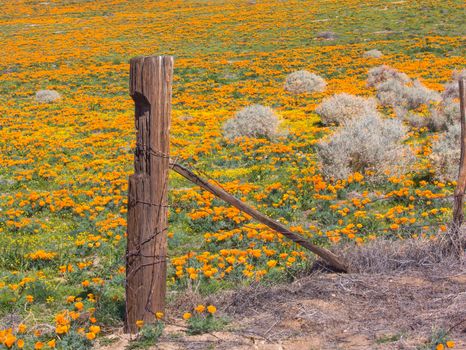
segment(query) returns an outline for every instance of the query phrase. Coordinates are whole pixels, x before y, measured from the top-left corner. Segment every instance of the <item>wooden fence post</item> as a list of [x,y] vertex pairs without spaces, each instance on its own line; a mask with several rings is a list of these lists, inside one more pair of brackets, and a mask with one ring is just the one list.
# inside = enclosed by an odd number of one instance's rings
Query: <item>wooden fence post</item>
[[166,288],[166,270],[167,192],[169,164],[169,132],[171,108],[171,90],[173,71],[173,57],[169,56],[134,57],[130,62],[130,95],[135,103],[135,122],[137,137],[134,166],[135,174],[130,176],[128,194],[127,248],[126,253],[126,306],[125,333],[136,333],[138,329],[136,321],[141,320],[148,324],[155,321],[155,312],[164,311]]
[[461,256],[463,249],[461,239],[461,226],[464,220],[464,196],[466,188],[466,164],[465,160],[466,152],[466,100],[465,81],[462,79],[459,80],[459,87],[461,127],[461,143],[460,164],[457,185],[454,196],[453,219],[452,226],[449,233],[451,246],[457,256]]

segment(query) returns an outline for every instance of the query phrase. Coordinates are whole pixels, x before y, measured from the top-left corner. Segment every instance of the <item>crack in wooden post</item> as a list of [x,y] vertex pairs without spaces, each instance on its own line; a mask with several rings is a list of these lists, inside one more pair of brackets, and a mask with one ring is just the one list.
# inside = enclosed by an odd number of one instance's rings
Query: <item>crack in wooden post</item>
[[159,258],[166,256],[167,246],[166,234],[168,202],[167,193],[169,162],[169,134],[171,107],[171,90],[173,71],[173,57],[169,56],[134,57],[130,62],[130,94],[135,103],[136,149],[134,163],[135,174],[129,177],[126,265],[126,303],[125,332],[135,334],[138,330],[136,321],[141,320],[148,324],[156,321],[155,312],[163,311],[165,306],[167,261]]

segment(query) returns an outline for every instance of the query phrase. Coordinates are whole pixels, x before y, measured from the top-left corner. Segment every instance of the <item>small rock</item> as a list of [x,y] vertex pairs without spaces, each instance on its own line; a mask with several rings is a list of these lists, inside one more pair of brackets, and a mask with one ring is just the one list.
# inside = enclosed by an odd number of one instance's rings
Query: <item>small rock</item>
[[16,182],[14,180],[8,179],[0,178],[0,186],[4,185],[11,186],[15,184]]
[[61,96],[57,91],[53,90],[40,90],[36,92],[36,101],[40,103],[50,103],[60,99],[62,97]]
[[376,49],[371,49],[373,50],[366,51],[363,55],[363,57],[368,58],[379,58],[383,56],[382,52]]
[[338,38],[338,35],[332,31],[325,31],[317,34],[316,37],[319,38],[329,40],[334,40]]

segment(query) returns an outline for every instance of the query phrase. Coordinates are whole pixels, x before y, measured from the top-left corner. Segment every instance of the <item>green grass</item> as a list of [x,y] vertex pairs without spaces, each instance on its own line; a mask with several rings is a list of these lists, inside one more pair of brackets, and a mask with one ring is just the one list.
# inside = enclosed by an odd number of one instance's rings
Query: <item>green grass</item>
[[[332,193],[326,189],[320,193],[336,197],[331,201],[316,199],[313,184],[306,179],[317,174],[314,142],[328,132],[313,110],[323,97],[313,95],[292,98],[282,91],[285,75],[293,70],[308,69],[323,75],[330,82],[329,93],[345,90],[356,93],[374,94],[361,84],[369,67],[383,63],[399,66],[415,76],[437,84],[446,82],[451,70],[465,65],[463,2],[459,0],[394,2],[378,1],[343,3],[327,1],[264,1],[252,6],[246,1],[195,1],[162,3],[145,1],[56,1],[46,6],[37,1],[2,3],[4,10],[0,15],[0,43],[10,51],[0,63],[0,186],[0,282],[0,317],[17,313],[22,319],[34,314],[35,321],[55,325],[55,315],[64,308],[74,309],[64,301],[71,295],[85,297],[92,292],[100,298],[95,304],[97,321],[105,325],[122,325],[124,300],[124,234],[127,228],[119,219],[125,218],[127,176],[133,172],[131,147],[134,143],[133,103],[128,94],[128,61],[132,56],[148,54],[173,54],[175,58],[171,139],[173,153],[183,163],[191,163],[223,184],[235,181],[256,186],[250,193],[234,192],[273,218],[304,226],[317,222],[325,230],[340,229],[352,221],[330,208],[331,204],[345,199],[352,192],[388,192],[401,189],[403,184],[389,182],[379,185],[353,183]],[[193,252],[260,248],[263,242],[234,235],[230,240],[205,242],[204,234],[239,228],[232,218],[192,220],[187,215],[201,208],[195,199],[182,200],[183,189],[195,188],[191,192],[202,193],[177,175],[170,175],[170,223],[169,255],[174,257]],[[283,116],[290,135],[275,142],[264,140],[250,145],[226,143],[221,136],[221,124],[237,110],[250,103],[262,103],[275,107]],[[225,278],[196,281],[200,294],[207,295],[253,283],[240,272],[235,271]],[[277,268],[271,269],[261,282],[270,284],[292,280],[313,261],[309,258],[287,267],[282,260]],[[53,205],[69,196],[74,205],[53,211],[48,205],[41,209],[20,202],[32,193],[51,196]],[[41,106],[34,101],[34,93],[41,88],[57,89],[63,96],[62,102]],[[441,192],[428,173],[421,173],[410,191],[412,196],[418,188]],[[375,203],[368,211],[383,214],[394,205],[408,207],[412,202],[405,196],[396,201]],[[380,222],[371,217],[357,221],[364,224],[363,236],[387,226],[390,220]],[[25,255],[40,249],[57,252],[57,257],[49,261],[32,261]],[[15,228],[7,224],[9,210],[22,211],[14,220],[31,219],[29,224]],[[387,58],[377,61],[361,59],[362,52],[373,48],[381,50]],[[416,198],[415,216],[438,207],[437,203],[426,204],[423,198]],[[274,241],[266,244],[280,254],[299,249],[294,244],[284,247]],[[330,41],[315,38],[321,31],[334,31],[339,37]],[[73,210],[80,205],[105,208],[98,212],[83,211],[82,216]],[[77,342],[80,347],[89,346],[73,333],[62,344]],[[36,280],[14,291],[7,285],[19,285],[26,276]],[[88,247],[90,235],[101,235],[99,247]],[[103,278],[104,286],[91,282],[90,287],[82,287],[82,281]],[[170,289],[182,289],[187,286],[169,278]],[[447,218],[447,213],[425,219],[429,223]],[[35,296],[33,306],[23,302],[28,292]],[[262,268],[268,258],[263,256],[253,261]],[[325,237],[312,237],[316,243],[329,244]],[[60,267],[72,265],[73,272],[60,273]],[[269,191],[266,187],[279,182],[281,189]],[[432,134],[419,135],[419,141],[427,142]],[[111,200],[103,205],[93,201],[100,197]],[[279,152],[277,146],[291,146],[289,151]],[[225,206],[220,200],[213,200],[212,207]],[[428,186],[419,186],[420,178],[428,180]],[[257,200],[254,195],[265,193],[267,197]],[[193,115],[191,120],[181,119],[182,115]],[[358,208],[346,202],[352,213]],[[82,239],[86,241],[82,247],[75,243]],[[170,264],[169,277],[176,271]],[[79,263],[91,264],[81,269]]]

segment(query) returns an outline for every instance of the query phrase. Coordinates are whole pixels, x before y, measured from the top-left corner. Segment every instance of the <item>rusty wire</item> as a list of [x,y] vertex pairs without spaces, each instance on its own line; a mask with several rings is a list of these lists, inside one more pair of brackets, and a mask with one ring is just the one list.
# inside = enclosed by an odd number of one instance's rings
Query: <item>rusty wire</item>
[[[166,227],[161,230],[156,230],[148,237],[138,245],[136,251],[126,252],[125,259],[138,256],[146,258],[159,259],[149,263],[140,265],[130,271],[127,271],[127,279],[145,267],[153,266],[158,264],[167,263],[169,255],[162,256],[156,255],[143,255],[141,252],[142,247],[150,242],[159,235],[167,231],[169,227]],[[160,197],[159,203],[152,203],[139,200],[128,202],[128,207],[134,206],[138,204],[148,205],[157,208],[156,222],[159,222],[162,208],[170,208],[179,207],[169,204],[163,204],[162,199],[166,193],[168,185],[166,182]],[[133,154],[138,155],[148,154],[151,156],[172,160],[172,158],[167,154],[153,150],[151,147],[147,147],[141,144],[137,144]],[[431,223],[401,226],[395,230],[405,232],[410,230],[422,228],[431,228],[449,225],[445,222],[440,222],[436,223]],[[219,182],[211,177],[203,171],[197,168],[190,162],[187,166],[185,162],[183,165],[192,171],[202,175],[214,183],[225,191],[226,191]],[[150,284],[150,292],[146,301],[145,306],[146,311],[153,314],[159,310],[151,310],[151,298],[154,291],[153,287],[155,275],[153,273]],[[363,206],[370,205],[379,201],[401,200],[408,199],[401,196],[389,196],[373,199]],[[307,238],[322,243],[327,243],[330,237],[325,235],[319,236],[311,235],[307,234]],[[443,200],[460,196],[456,194],[452,194],[439,197],[425,199],[430,201]],[[396,231],[387,227],[375,230],[371,230],[371,232],[380,232],[393,233]],[[328,202],[342,204],[352,199],[347,198],[346,199],[331,201],[325,201]],[[170,162],[169,168],[173,164],[177,164],[179,158],[175,158],[173,162]],[[244,224],[241,227],[259,229]],[[127,287],[127,280],[125,280],[125,287]],[[419,197],[418,200],[424,199]]]

